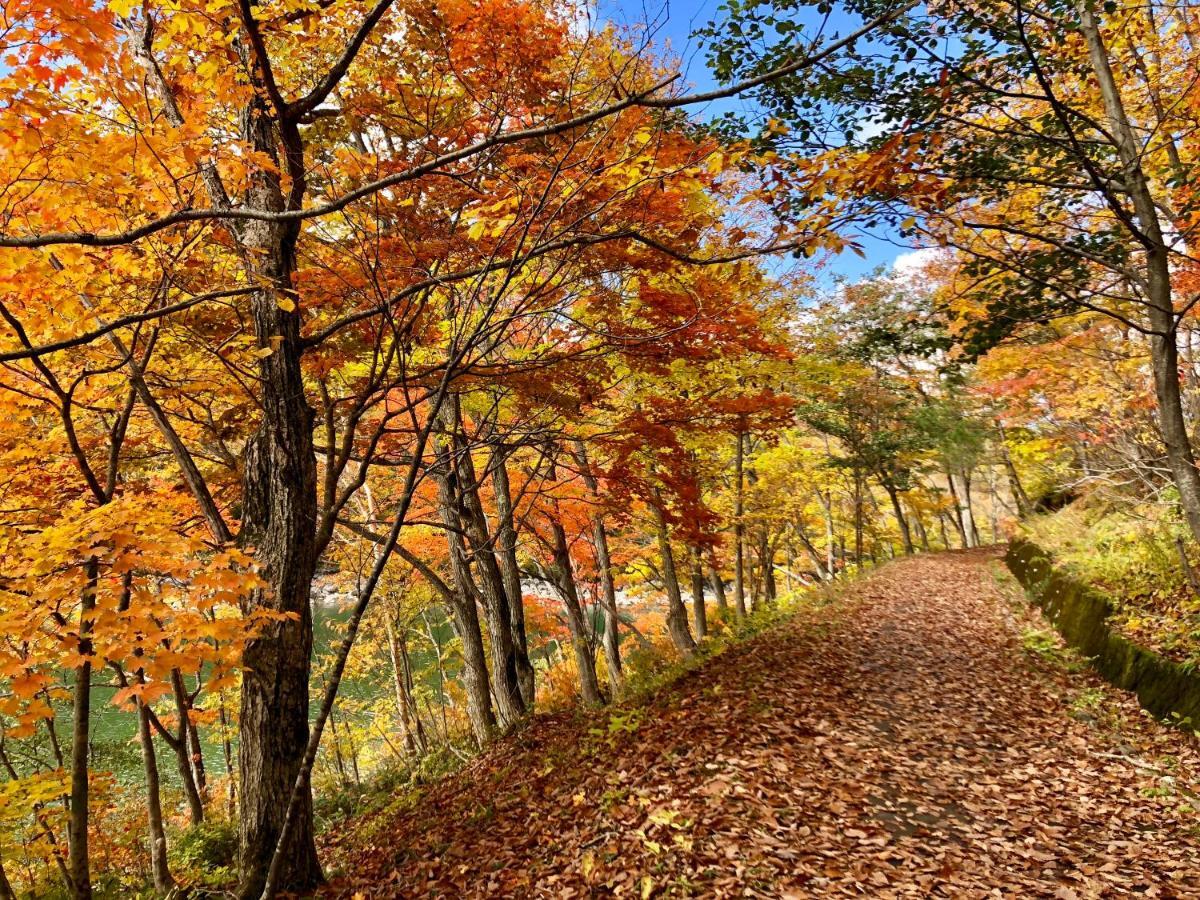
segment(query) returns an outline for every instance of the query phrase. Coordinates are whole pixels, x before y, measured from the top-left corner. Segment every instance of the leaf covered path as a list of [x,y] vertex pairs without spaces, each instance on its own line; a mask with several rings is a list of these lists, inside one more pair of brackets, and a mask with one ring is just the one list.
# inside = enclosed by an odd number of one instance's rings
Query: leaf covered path
[[1192,811],[1200,762],[1193,740],[1148,720],[1130,699],[1023,647],[1022,633],[1040,625],[996,576],[1001,564],[994,550],[897,560],[843,594],[841,602],[810,613],[723,653],[663,692],[611,740],[596,738],[579,716],[544,719],[490,751],[461,773],[430,788],[415,808],[380,812],[344,831],[329,853],[343,873],[333,890],[375,896],[1061,897],[1200,897],[1200,821]]

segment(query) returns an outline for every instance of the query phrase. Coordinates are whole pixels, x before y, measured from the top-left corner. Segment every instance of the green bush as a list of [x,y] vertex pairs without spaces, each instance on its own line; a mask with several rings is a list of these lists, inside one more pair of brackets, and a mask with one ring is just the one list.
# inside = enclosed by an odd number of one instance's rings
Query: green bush
[[189,884],[213,887],[235,883],[238,846],[237,824],[225,819],[210,819],[181,833],[169,844],[172,869],[181,880]]

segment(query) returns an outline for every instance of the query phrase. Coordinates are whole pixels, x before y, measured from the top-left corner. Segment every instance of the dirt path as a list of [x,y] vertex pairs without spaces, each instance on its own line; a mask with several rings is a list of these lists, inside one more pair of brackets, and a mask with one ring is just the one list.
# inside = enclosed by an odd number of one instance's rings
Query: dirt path
[[1060,897],[1200,897],[1200,818],[1193,811],[1200,761],[1195,741],[1149,721],[1127,697],[1026,648],[1021,636],[1034,622],[1013,602],[1015,588],[997,585],[998,555],[980,552],[919,557],[892,563],[850,591],[846,602],[809,614],[720,656],[669,689],[609,741],[588,734],[589,723],[567,717],[540,722],[429,792],[415,809],[382,813],[345,833],[331,855],[345,873],[336,890],[370,896],[449,896]]

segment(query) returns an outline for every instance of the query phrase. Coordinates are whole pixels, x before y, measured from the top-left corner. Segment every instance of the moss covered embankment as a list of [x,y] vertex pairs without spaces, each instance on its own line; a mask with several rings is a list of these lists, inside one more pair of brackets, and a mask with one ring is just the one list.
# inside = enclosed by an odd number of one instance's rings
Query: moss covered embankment
[[1093,667],[1115,686],[1135,692],[1142,706],[1155,715],[1192,729],[1200,729],[1200,675],[1133,643],[1110,628],[1107,621],[1112,611],[1111,601],[1098,592],[1054,567],[1052,559],[1041,549],[1028,541],[1014,540],[1006,553],[1006,564],[1033,600],[1044,612],[1069,645],[1091,660]]

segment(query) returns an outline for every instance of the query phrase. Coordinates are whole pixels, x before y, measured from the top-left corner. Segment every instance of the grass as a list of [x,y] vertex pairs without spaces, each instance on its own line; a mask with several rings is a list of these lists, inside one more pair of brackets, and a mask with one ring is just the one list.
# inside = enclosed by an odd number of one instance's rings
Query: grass
[[[1030,520],[1025,527],[1027,537],[1045,550],[1073,576],[1111,598],[1114,610],[1110,624],[1131,640],[1188,666],[1200,666],[1200,600],[1188,583],[1180,561],[1177,540],[1186,533],[1169,508],[1149,503],[1118,506],[1088,496],[1062,509]],[[1193,565],[1200,563],[1200,558],[1193,556]]]

